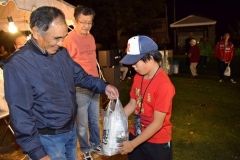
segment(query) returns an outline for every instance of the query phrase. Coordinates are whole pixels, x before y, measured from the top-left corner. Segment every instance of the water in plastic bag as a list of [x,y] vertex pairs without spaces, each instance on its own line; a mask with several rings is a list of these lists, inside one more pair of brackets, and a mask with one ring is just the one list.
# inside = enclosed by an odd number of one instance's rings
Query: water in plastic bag
[[109,104],[108,104],[106,112],[104,116],[103,125],[103,137],[102,144],[103,154],[109,156],[111,156],[119,153],[120,145],[122,142],[128,140],[128,122],[127,117],[124,112],[123,109],[122,105],[119,99],[115,100],[117,101],[111,100],[110,100]]

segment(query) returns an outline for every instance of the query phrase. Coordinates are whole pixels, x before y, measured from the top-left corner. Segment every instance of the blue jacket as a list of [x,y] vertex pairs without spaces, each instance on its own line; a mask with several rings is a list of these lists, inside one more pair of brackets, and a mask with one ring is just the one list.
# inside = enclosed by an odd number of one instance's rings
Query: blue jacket
[[14,55],[4,66],[5,94],[10,110],[10,114],[11,122],[15,132],[17,142],[25,152],[29,154],[32,159],[38,159],[46,154],[39,140],[39,129],[43,128],[60,129],[67,125],[73,126],[76,113],[76,107],[75,86],[78,86],[89,89],[97,93],[104,93],[106,86],[105,82],[98,78],[88,75],[82,68],[82,67],[73,61],[65,48],[60,48],[55,55],[49,55],[42,52],[34,42],[34,40],[29,40],[23,48],[14,54]]

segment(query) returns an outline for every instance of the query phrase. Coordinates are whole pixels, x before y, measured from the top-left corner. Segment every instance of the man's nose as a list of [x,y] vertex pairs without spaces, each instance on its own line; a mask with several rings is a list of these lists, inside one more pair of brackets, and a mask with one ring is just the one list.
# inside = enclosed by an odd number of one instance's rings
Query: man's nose
[[62,38],[58,40],[57,45],[61,47],[63,47],[63,38]]

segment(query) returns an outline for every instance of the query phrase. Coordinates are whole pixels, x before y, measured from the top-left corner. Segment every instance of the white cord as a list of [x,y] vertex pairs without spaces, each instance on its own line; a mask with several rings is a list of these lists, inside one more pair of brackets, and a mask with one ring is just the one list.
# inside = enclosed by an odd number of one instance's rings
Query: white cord
[[105,79],[100,66],[97,60],[95,61],[97,61],[97,65],[100,77],[102,79],[106,82],[106,79]]
[[24,160],[27,156],[26,154],[21,160]]

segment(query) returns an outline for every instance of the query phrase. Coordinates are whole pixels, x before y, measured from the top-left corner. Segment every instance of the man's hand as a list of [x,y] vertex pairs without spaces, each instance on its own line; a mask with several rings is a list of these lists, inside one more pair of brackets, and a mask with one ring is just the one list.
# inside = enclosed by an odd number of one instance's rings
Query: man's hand
[[110,99],[116,99],[120,96],[119,95],[118,89],[114,86],[109,84],[106,86],[105,93],[108,97]]

